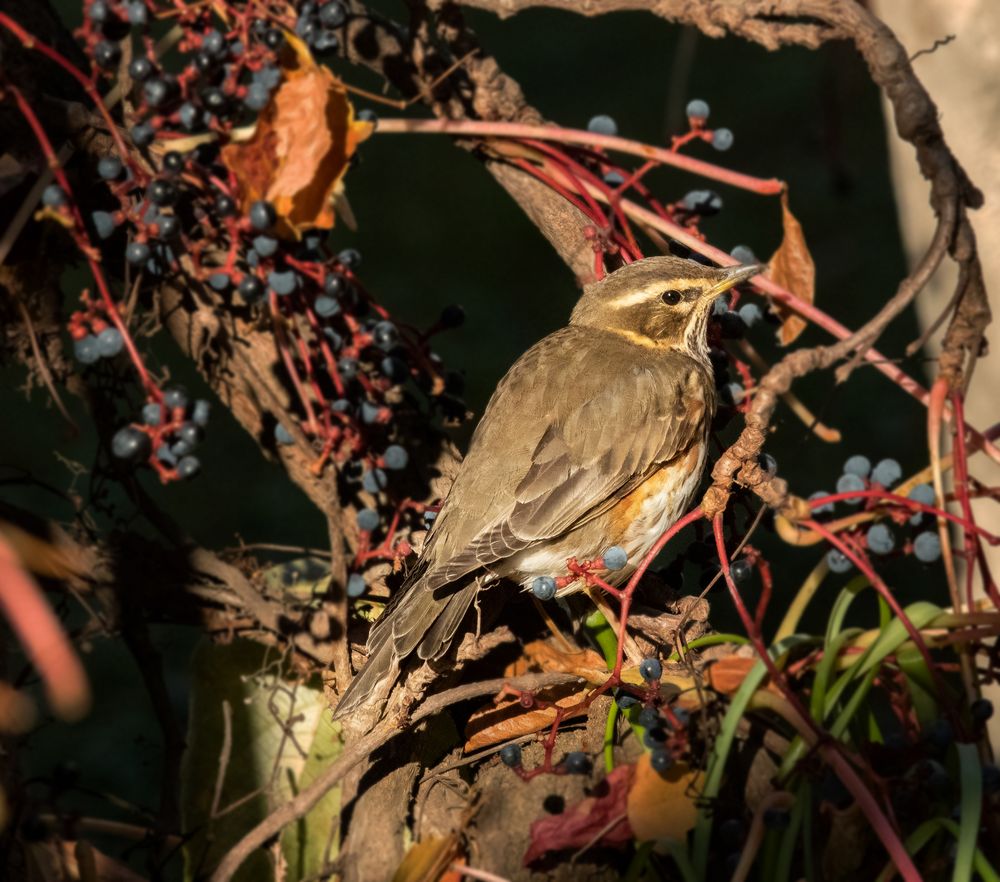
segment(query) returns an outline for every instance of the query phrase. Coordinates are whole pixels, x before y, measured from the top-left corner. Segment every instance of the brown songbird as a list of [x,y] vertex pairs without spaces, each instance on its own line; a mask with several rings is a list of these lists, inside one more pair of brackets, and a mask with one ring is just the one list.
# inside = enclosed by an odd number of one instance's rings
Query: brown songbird
[[[690,508],[706,462],[708,434],[715,408],[715,389],[705,329],[715,301],[726,290],[758,273],[762,267],[714,268],[666,255],[637,261],[586,287],[567,325],[530,348],[500,381],[471,440],[469,451],[432,527],[418,561],[369,637],[367,663],[342,697],[335,714],[340,718],[369,703],[399,677],[400,665],[415,654],[421,660],[440,659],[460,635],[477,594],[509,580],[529,590],[538,578],[564,575],[568,558],[595,559],[611,546],[619,546],[628,555],[625,567],[602,574],[611,584],[623,583],[658,537]],[[582,580],[576,580],[559,593],[582,590]]]

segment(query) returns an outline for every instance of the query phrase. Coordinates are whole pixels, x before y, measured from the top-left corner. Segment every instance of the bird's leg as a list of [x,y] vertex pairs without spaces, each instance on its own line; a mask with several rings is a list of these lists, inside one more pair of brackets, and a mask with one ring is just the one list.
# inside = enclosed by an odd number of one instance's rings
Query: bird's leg
[[620,628],[618,618],[609,605],[600,590],[588,584],[585,589],[588,595],[598,610],[602,613],[616,633],[623,633],[624,653],[630,664],[638,665],[644,656],[632,637]]

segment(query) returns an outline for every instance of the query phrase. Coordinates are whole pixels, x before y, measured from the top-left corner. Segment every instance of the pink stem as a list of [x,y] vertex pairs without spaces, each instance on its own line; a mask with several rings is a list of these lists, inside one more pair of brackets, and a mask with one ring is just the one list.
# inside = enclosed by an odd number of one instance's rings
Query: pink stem
[[552,140],[567,144],[587,145],[629,154],[679,168],[704,177],[763,195],[779,195],[785,188],[785,183],[776,179],[763,179],[737,172],[663,148],[658,148],[630,139],[549,125],[533,125],[504,122],[489,122],[462,120],[391,119],[380,119],[376,130],[377,134],[438,134],[503,137],[513,139],[525,139]]

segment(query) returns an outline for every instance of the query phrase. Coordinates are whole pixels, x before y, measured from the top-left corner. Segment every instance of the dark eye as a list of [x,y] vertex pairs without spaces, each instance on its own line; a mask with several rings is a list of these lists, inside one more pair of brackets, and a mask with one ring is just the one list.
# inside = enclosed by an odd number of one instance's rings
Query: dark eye
[[674,290],[667,290],[660,295],[663,302],[670,306],[678,304],[682,298],[681,292]]

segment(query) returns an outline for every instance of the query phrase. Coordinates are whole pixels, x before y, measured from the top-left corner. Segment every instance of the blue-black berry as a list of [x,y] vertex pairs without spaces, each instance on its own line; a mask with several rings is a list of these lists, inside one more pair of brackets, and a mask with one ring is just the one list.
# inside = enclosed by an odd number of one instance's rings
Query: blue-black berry
[[196,425],[202,428],[206,427],[210,419],[211,406],[209,401],[199,399],[195,401],[191,413],[191,421]]
[[372,494],[377,494],[387,486],[388,482],[388,478],[384,470],[376,467],[365,472],[362,478],[362,486],[365,491]]
[[83,364],[92,364],[99,360],[101,354],[98,345],[97,336],[89,334],[81,338],[73,341],[74,356]]
[[405,448],[397,444],[388,446],[383,455],[383,460],[386,468],[394,470],[401,470],[406,468],[409,460],[409,455]]
[[[834,513],[835,509],[833,502],[828,502],[811,509],[814,515]],[[830,495],[826,490],[820,490],[810,494],[807,500],[811,501],[826,497]]]
[[657,658],[645,658],[640,662],[639,669],[640,676],[645,680],[650,681],[654,681],[659,680],[662,675],[662,664]]
[[710,113],[710,107],[706,101],[699,99],[694,99],[689,101],[686,107],[686,115],[690,118],[701,120],[707,119]]
[[870,460],[864,455],[858,454],[850,457],[844,464],[843,471],[846,474],[852,474],[862,478],[867,478],[871,471],[872,466]]
[[162,408],[159,403],[151,402],[144,405],[141,412],[142,420],[146,425],[155,426],[160,424],[162,420]]
[[105,180],[117,180],[123,173],[124,167],[120,159],[115,156],[105,156],[100,159],[97,166],[98,175]]
[[895,459],[887,458],[878,462],[873,469],[870,476],[871,481],[879,484],[886,488],[889,488],[896,484],[901,478],[903,473],[900,464]]
[[650,755],[650,764],[653,769],[660,774],[666,773],[672,766],[674,761],[671,753],[667,750],[663,748],[655,748]]
[[126,426],[116,432],[112,439],[111,447],[113,455],[122,459],[142,459],[149,455],[151,448],[151,443],[148,435],[133,426]]
[[[864,490],[866,485],[862,477],[854,473],[849,472],[842,475],[837,481],[836,490],[838,494],[859,492]],[[863,496],[845,500],[848,505],[859,505],[863,500]]]
[[590,761],[588,757],[584,752],[574,751],[567,754],[564,761],[565,769],[572,774],[586,774],[590,769]]
[[284,445],[289,445],[294,444],[294,439],[290,433],[282,423],[276,423],[274,431],[274,437],[277,444]]
[[365,531],[373,531],[379,526],[380,520],[379,514],[375,510],[368,508],[363,508],[357,512],[357,524],[359,529]]
[[347,588],[347,593],[348,597],[354,598],[362,596],[367,589],[367,585],[363,576],[357,573],[352,573],[348,579]]
[[299,282],[299,278],[297,274],[294,270],[282,270],[284,271],[273,270],[268,275],[268,284],[273,291],[279,296],[287,296],[294,292],[298,286]]
[[143,242],[131,242],[126,249],[126,259],[132,266],[141,266],[147,262],[152,254],[149,245]]
[[556,584],[554,579],[549,576],[538,576],[532,583],[531,590],[534,596],[541,601],[548,601],[554,598],[556,594]]
[[826,560],[831,572],[838,574],[849,572],[853,565],[851,561],[838,549],[832,549],[827,552]]
[[663,724],[663,720],[658,710],[654,707],[644,707],[637,717],[637,723],[644,728],[653,728]]
[[609,136],[614,136],[618,134],[618,128],[615,120],[610,116],[606,114],[600,114],[594,116],[588,121],[587,130],[592,133]]
[[712,134],[712,146],[719,151],[726,151],[730,149],[734,142],[734,136],[732,131],[727,128],[718,128]]
[[603,555],[603,560],[605,568],[612,571],[619,570],[625,567],[628,562],[628,554],[619,546],[612,546],[605,551]]
[[941,542],[937,533],[929,531],[925,531],[917,535],[914,540],[913,547],[914,554],[918,560],[924,563],[930,563],[935,561],[941,557]]
[[984,698],[979,698],[972,702],[970,706],[970,712],[972,720],[976,723],[981,724],[986,722],[993,716],[994,708],[992,702]]
[[116,356],[121,352],[124,345],[124,340],[119,330],[113,327],[107,327],[97,337],[97,344],[99,353],[103,357],[110,358]]
[[874,554],[883,555],[888,554],[895,548],[895,538],[893,533],[887,524],[880,522],[871,526],[866,535],[866,539],[869,550]]
[[175,386],[164,390],[163,396],[164,404],[172,410],[187,408],[188,403],[188,395],[186,390],[180,386]]
[[200,470],[200,462],[195,456],[185,455],[178,461],[176,468],[178,475],[181,479],[189,479],[195,476]]
[[67,198],[65,191],[58,184],[50,184],[43,189],[41,200],[44,205],[50,207],[57,207],[66,204]]
[[273,205],[269,202],[262,200],[258,200],[251,205],[249,216],[251,226],[256,230],[263,232],[268,230],[272,227],[276,220],[276,213]]
[[516,744],[508,744],[501,749],[500,754],[500,758],[503,763],[509,767],[514,768],[520,766],[522,762],[522,752],[520,746]]

